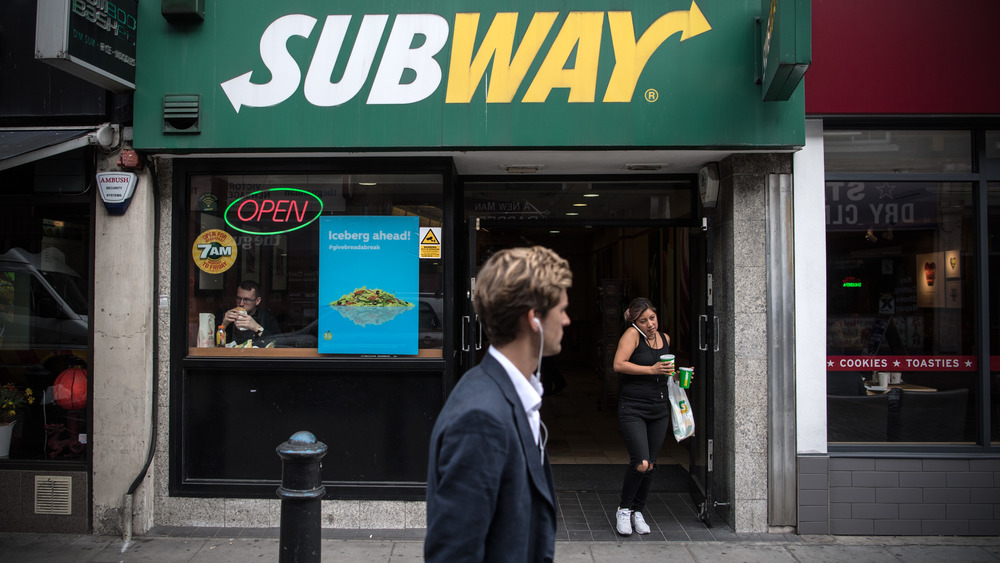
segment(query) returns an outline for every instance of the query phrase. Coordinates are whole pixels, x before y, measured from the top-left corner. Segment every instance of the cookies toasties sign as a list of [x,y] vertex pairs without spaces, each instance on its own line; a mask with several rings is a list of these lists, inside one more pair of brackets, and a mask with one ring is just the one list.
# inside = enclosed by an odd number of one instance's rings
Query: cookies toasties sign
[[[641,146],[796,146],[804,143],[804,107],[801,91],[789,93],[789,102],[762,103],[760,86],[754,82],[754,20],[761,6],[720,0],[668,0],[621,5],[599,0],[515,0],[496,12],[472,0],[356,3],[350,4],[303,0],[279,3],[251,0],[237,3],[219,2],[206,5],[205,24],[178,33],[146,2],[139,6],[151,16],[139,19],[148,42],[143,41],[136,96],[136,139],[138,148],[312,147]],[[197,95],[200,102],[200,130],[189,134],[164,133],[163,98],[171,94]]]

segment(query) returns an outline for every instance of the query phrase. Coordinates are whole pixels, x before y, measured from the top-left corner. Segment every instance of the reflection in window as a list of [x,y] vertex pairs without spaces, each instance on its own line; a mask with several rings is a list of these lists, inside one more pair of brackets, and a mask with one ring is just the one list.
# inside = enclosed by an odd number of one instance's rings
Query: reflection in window
[[[30,388],[35,402],[15,412],[9,456],[12,460],[77,460],[86,458],[87,426],[87,363],[89,359],[89,286],[91,262],[89,224],[93,203],[89,198],[72,201],[61,195],[58,203],[47,202],[41,198],[29,205],[0,200],[0,272],[0,385],[10,384],[21,393]],[[36,191],[44,182],[37,180],[33,185]],[[18,173],[34,168],[23,165]],[[39,161],[38,167],[42,169],[47,161]]]
[[972,136],[970,131],[847,130],[826,130],[824,134],[825,167],[827,173],[967,173],[972,171]]
[[691,217],[693,213],[692,184],[687,180],[619,183],[613,182],[524,182],[470,183],[466,185],[465,210],[466,217],[477,217],[485,219],[512,220],[562,219],[581,220],[612,217],[622,219],[678,219]]
[[[988,285],[989,311],[990,382],[991,394],[990,402],[991,408],[991,427],[992,442],[1000,441],[1000,284],[994,282]],[[987,191],[988,209],[988,218],[989,280],[1000,280],[1000,232],[1000,183],[990,183]],[[1000,134],[994,140],[1000,142]]]
[[996,159],[1000,159],[1000,131],[986,131],[986,157],[991,160]]
[[828,429],[830,442],[876,442],[951,443],[975,441],[975,397],[978,389],[975,329],[978,312],[973,304],[975,268],[971,183],[894,182],[855,182],[826,183],[828,307]]
[[[267,350],[246,355],[316,356],[319,338],[320,216],[417,216],[420,227],[440,229],[443,223],[442,176],[435,174],[307,174],[279,173],[246,175],[193,175],[190,180],[190,211],[189,236],[193,253],[205,252],[190,262],[188,340],[191,355],[242,355],[241,349],[227,351],[215,347],[218,325],[225,324],[227,347],[242,346]],[[443,261],[440,256],[429,255],[419,261],[419,346],[421,356],[440,357],[443,343]],[[248,326],[265,328],[259,336],[225,321],[227,310],[242,307],[256,321]]]

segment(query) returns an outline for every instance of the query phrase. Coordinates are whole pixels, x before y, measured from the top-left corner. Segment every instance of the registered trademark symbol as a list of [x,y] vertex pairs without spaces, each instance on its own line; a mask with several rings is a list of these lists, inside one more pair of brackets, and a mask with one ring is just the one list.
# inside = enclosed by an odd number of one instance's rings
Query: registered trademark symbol
[[658,94],[657,90],[653,89],[648,89],[645,93],[645,99],[649,102],[656,102],[658,98]]

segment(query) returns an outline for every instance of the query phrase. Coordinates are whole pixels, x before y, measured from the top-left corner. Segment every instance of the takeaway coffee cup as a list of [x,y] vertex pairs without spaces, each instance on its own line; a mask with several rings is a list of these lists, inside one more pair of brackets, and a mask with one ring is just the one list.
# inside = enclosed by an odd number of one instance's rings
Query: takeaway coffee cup
[[890,372],[877,372],[876,377],[877,385],[882,388],[886,388],[888,386],[890,379]]
[[686,389],[690,388],[694,370],[693,367],[682,367],[678,369],[680,374],[679,379],[679,387]]
[[[247,310],[245,308],[241,307],[237,307],[238,315],[242,316],[247,314]],[[237,327],[239,331],[243,332],[249,329],[238,327]]]
[[668,364],[670,371],[673,371],[674,367],[675,357],[673,354],[665,354],[660,356],[660,361]]
[[890,378],[889,383],[892,384],[900,384],[902,383],[901,376],[901,372],[890,372]]

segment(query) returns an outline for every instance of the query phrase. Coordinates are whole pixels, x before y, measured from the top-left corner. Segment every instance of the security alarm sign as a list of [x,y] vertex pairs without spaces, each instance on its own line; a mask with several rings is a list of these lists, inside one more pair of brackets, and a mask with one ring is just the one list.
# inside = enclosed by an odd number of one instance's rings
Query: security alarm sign
[[102,172],[96,174],[96,178],[100,195],[109,213],[113,215],[121,215],[125,213],[131,201],[137,182],[137,175],[130,172]]

